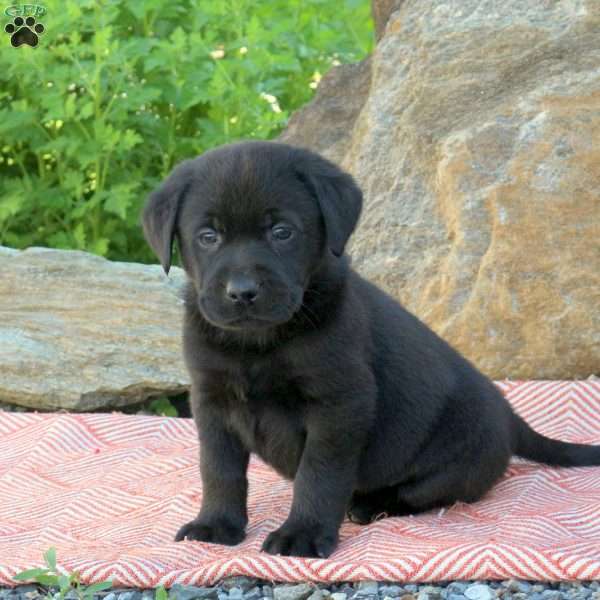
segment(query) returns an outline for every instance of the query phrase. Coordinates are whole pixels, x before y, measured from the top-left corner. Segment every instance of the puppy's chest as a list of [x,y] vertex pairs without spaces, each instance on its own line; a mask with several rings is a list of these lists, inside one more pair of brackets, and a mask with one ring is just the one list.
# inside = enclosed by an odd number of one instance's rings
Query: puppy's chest
[[255,453],[286,477],[294,477],[303,449],[306,436],[305,429],[305,419],[306,403],[298,384],[282,365],[256,363],[245,367],[228,379],[226,386],[227,400],[226,420],[230,428],[236,432],[248,450]]

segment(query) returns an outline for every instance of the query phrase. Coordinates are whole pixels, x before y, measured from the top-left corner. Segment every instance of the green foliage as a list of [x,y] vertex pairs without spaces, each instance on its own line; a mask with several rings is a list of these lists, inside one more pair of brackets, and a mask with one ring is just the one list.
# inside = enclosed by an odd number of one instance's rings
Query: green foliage
[[47,566],[43,568],[32,569],[21,572],[14,576],[14,579],[18,581],[28,581],[32,580],[48,589],[46,598],[50,600],[56,597],[53,590],[58,590],[58,597],[62,600],[71,590],[81,600],[92,600],[95,594],[112,587],[112,581],[105,581],[87,586],[81,584],[78,573],[68,574],[62,574],[57,570],[56,561],[56,552],[55,548],[50,548],[44,555],[44,560]]
[[169,595],[165,588],[161,584],[156,590],[155,596],[155,600],[169,600]]
[[[74,595],[80,600],[93,600],[94,595],[104,591],[112,587],[112,581],[104,581],[85,586],[80,582],[78,573],[62,574],[57,570],[56,555],[56,548],[50,547],[44,555],[45,568],[38,568],[26,570],[15,575],[14,579],[18,581],[34,581],[47,589],[46,600],[53,600],[57,598],[55,594],[58,590],[58,598],[62,600],[69,594],[69,598]],[[169,595],[163,585],[162,585],[156,588],[155,600],[169,600]]]
[[120,260],[154,260],[143,241],[139,223],[139,211],[148,191],[179,161],[218,145],[244,138],[272,138],[280,132],[290,113],[309,100],[320,77],[335,63],[357,61],[371,51],[372,27],[368,0],[224,0],[169,2],[162,0],[131,2],[100,0],[45,1],[48,12],[41,20],[46,29],[37,47],[11,47],[6,36],[0,43],[0,243],[16,247],[35,245],[81,249]]
[[151,401],[149,405],[149,410],[159,416],[175,417],[179,416],[176,407],[171,404],[170,400],[166,397],[162,396]]

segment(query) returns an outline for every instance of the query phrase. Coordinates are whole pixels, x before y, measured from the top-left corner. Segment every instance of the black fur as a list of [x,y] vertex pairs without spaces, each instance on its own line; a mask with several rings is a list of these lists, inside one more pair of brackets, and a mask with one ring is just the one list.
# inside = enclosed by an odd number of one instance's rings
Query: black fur
[[200,439],[203,506],[197,518],[181,528],[176,537],[235,545],[245,537],[248,453],[255,452],[285,477],[295,480],[291,512],[283,525],[267,537],[262,549],[272,553],[326,557],[334,550],[344,514],[364,524],[381,515],[403,515],[461,501],[472,502],[481,498],[504,472],[512,453],[556,465],[600,465],[600,447],[557,442],[539,435],[514,413],[500,392],[464,358],[393,299],[352,271],[343,250],[360,214],[362,194],[350,176],[314,153],[271,142],[247,142],[219,148],[180,165],[149,201],[144,213],[145,236],[168,271],[173,239],[178,238],[182,262],[189,278],[184,329],[184,355],[192,380],[191,404]]

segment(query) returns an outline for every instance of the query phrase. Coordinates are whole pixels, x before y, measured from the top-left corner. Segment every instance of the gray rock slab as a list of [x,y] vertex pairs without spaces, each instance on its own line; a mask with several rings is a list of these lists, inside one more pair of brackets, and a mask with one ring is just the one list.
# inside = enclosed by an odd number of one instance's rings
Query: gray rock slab
[[133,404],[159,394],[169,395],[184,392],[190,385],[181,354],[182,291],[186,276],[181,269],[173,268],[169,276],[165,276],[160,266],[115,262],[88,253],[33,247],[23,251],[0,247],[0,402],[44,410],[64,409],[82,411]]

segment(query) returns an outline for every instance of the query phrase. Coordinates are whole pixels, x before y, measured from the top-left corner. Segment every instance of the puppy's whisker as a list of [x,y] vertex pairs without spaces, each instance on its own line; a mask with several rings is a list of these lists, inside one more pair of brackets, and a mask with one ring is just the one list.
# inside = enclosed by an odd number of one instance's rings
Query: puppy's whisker
[[313,288],[307,288],[304,293],[305,293],[305,295],[309,293],[315,295],[320,296],[324,295],[322,293]]
[[313,317],[318,320],[318,318],[316,314],[308,308],[308,306],[303,303],[302,305],[301,303],[301,311],[306,311],[302,314],[315,329],[318,329],[318,325],[310,318],[309,313],[312,314]]

